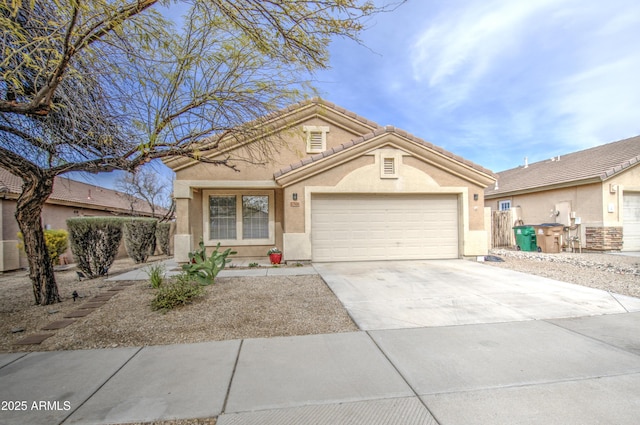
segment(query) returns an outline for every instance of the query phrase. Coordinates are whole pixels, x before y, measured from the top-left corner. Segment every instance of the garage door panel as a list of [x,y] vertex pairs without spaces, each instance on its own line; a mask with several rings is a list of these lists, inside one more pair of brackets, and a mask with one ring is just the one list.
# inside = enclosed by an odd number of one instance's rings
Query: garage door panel
[[623,197],[623,249],[627,251],[636,251],[640,250],[640,193],[630,192],[624,192]]
[[456,195],[333,195],[313,195],[312,200],[312,254],[314,261],[343,261],[401,259],[457,258],[459,254],[458,245],[458,204]]

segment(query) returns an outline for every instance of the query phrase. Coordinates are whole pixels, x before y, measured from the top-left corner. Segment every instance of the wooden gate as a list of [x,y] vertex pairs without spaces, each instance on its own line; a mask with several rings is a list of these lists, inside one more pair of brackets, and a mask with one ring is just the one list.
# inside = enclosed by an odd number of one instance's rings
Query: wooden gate
[[505,247],[511,247],[515,245],[515,239],[512,227],[513,227],[513,221],[511,211],[507,210],[508,211],[492,211],[492,233],[491,244],[492,248]]

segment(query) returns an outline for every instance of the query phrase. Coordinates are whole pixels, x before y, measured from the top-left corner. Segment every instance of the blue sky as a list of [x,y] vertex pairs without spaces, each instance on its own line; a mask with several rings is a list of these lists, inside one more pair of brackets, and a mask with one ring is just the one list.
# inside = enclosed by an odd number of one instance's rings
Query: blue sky
[[364,42],[373,52],[346,42],[336,42],[332,47],[332,70],[319,75],[323,97],[382,125],[393,125],[495,171],[500,171],[518,166],[526,155],[531,162],[640,134],[640,2],[633,0],[411,0],[393,12],[376,17],[363,37]]
[[[525,156],[533,162],[640,134],[640,2],[632,0],[410,0],[395,11],[373,17],[362,37],[365,48],[347,40],[335,40],[331,46],[331,69],[318,74],[316,85],[322,97],[382,125],[393,125],[496,172],[521,165]],[[153,164],[157,171],[170,179],[170,174],[162,164]],[[114,176],[99,176],[100,183],[109,186]]]

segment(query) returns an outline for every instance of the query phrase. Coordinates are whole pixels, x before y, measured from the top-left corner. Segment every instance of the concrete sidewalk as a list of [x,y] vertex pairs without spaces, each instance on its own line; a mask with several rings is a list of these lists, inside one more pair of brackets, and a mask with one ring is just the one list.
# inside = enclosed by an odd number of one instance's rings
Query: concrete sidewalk
[[218,424],[439,424],[443,425],[492,424],[636,424],[640,413],[640,332],[640,312],[580,318],[426,328],[400,329],[309,336],[238,340],[180,345],[55,352],[1,354],[0,359],[0,397],[4,405],[0,413],[0,424],[111,424],[219,416]]
[[[452,425],[483,424],[636,424],[640,415],[640,312],[557,319],[542,316],[530,321],[520,316],[516,321],[395,329],[374,329],[351,333],[221,341],[192,344],[71,351],[0,354],[0,424],[116,424],[179,419],[218,417],[217,425],[346,424],[429,424]],[[312,266],[223,270],[226,275],[312,274],[317,272]],[[581,291],[561,283],[545,282],[549,289],[574,303],[590,302]],[[145,272],[139,270],[113,278],[118,280],[149,279]],[[450,310],[457,318],[464,310]],[[413,266],[404,263],[402,269],[411,271]],[[524,285],[520,277],[513,282]]]

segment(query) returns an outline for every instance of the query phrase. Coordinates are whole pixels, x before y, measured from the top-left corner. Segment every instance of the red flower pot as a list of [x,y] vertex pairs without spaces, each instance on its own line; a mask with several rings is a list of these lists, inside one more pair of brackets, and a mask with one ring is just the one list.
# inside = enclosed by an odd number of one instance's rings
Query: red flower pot
[[282,259],[282,253],[273,253],[269,254],[271,264],[280,264]]

